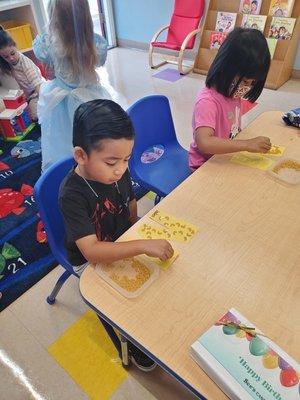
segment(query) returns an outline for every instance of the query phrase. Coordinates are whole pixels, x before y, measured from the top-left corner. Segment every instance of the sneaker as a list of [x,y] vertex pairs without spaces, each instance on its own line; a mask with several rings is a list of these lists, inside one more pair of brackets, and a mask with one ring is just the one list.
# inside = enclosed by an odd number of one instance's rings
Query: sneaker
[[145,354],[135,346],[131,343],[128,343],[130,361],[140,370],[144,372],[149,372],[153,370],[154,370],[157,365],[154,361]]

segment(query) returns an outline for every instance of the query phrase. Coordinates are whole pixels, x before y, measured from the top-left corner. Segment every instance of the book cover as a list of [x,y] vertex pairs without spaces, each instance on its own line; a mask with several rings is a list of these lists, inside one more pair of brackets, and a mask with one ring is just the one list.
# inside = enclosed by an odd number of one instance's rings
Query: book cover
[[299,364],[288,355],[277,345],[265,336],[244,317],[234,309],[231,309],[223,316],[196,341],[191,347],[191,356],[200,366],[232,400],[251,400],[255,399],[270,400],[300,400],[299,387]]
[[271,59],[273,59],[277,43],[278,40],[273,38],[266,38],[270,53],[271,57]]
[[226,33],[222,32],[211,32],[210,37],[210,49],[219,49],[222,44],[224,41],[227,35]]
[[294,0],[271,0],[269,11],[269,15],[270,15],[277,17],[289,17],[291,16],[294,3]]
[[270,28],[269,33],[269,38],[279,39],[283,40],[287,40],[291,39],[296,19],[294,18],[277,17],[273,17],[272,19]]
[[260,12],[262,0],[241,0],[240,3],[239,12],[245,14],[249,14],[258,15]]
[[217,15],[216,26],[215,31],[220,32],[228,33],[232,31],[234,29],[236,21],[237,13],[223,12],[218,12]]
[[241,27],[246,28],[259,29],[262,33],[264,30],[267,18],[267,16],[259,15],[251,15],[247,14],[249,15],[244,15],[242,19]]

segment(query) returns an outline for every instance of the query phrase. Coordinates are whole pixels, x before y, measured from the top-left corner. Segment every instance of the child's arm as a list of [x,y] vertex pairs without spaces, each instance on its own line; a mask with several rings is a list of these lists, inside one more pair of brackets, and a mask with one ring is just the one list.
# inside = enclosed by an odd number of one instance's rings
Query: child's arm
[[35,91],[39,96],[39,94],[41,83],[39,83],[39,84],[35,86]]
[[137,210],[137,202],[135,198],[129,202],[129,203],[130,221],[132,225],[136,223],[138,219]]
[[49,35],[46,33],[44,33],[40,35],[37,35],[33,41],[33,51],[37,59],[41,61],[45,64],[51,66],[52,66],[53,63],[51,58],[49,44]]
[[97,66],[102,66],[105,64],[107,56],[107,47],[108,47],[106,39],[104,37],[97,34],[94,34],[94,40],[96,49],[97,59]]
[[96,263],[100,262],[109,263],[122,259],[136,256],[142,254],[146,254],[147,256],[160,258],[163,261],[165,261],[173,256],[174,251],[171,245],[168,241],[159,239],[157,240],[136,240],[125,242],[107,242],[99,241],[96,235],[90,235],[76,240],[76,245],[85,258],[91,263]]
[[264,153],[268,152],[271,147],[271,143],[269,138],[261,136],[252,139],[238,140],[240,139],[233,140],[220,138],[215,136],[214,129],[209,127],[199,127],[195,133],[195,140],[198,148],[202,153],[207,154],[223,154],[242,151],[247,151],[251,152]]

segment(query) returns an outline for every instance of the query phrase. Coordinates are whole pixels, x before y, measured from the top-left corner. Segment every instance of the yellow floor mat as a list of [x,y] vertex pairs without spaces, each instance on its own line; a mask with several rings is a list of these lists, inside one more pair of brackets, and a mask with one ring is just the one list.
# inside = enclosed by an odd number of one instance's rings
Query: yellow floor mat
[[123,369],[116,350],[101,324],[96,314],[92,311],[88,311],[77,321],[66,330],[53,344],[49,346],[48,351],[55,359],[69,374],[88,396],[92,400],[108,400],[127,376],[127,372]]

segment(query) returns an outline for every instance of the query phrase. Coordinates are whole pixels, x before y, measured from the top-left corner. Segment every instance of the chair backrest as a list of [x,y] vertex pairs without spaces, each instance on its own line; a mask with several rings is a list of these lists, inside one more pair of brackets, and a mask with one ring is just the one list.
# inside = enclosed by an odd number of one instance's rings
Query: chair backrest
[[73,271],[70,267],[66,257],[64,246],[64,235],[65,231],[63,221],[58,202],[59,188],[62,181],[74,164],[74,160],[73,157],[69,157],[55,163],[40,176],[34,187],[34,191],[35,199],[37,203],[40,216],[43,222],[49,244],[52,252],[57,261],[64,267],[73,273]]
[[[171,18],[169,29],[168,28],[167,42],[178,45],[180,47],[183,41],[188,34],[199,27],[200,20],[203,15],[205,4],[205,0],[175,0],[175,4],[173,14]],[[192,37],[185,48],[192,49],[194,45],[195,41],[195,36]]]
[[127,112],[131,119],[134,127],[135,133],[134,149],[130,161],[129,165],[137,165],[140,161],[141,155],[148,149],[156,145],[160,145],[164,148],[170,146],[180,146],[177,140],[168,97],[161,95],[151,95],[143,98],[134,103],[127,111]]

